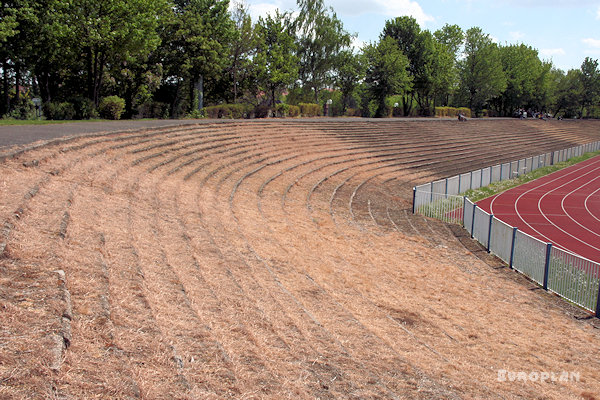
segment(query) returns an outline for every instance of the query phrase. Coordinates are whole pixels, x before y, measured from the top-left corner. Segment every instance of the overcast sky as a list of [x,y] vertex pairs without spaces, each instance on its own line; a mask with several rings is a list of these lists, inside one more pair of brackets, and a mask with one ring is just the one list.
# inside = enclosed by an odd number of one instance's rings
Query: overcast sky
[[[413,16],[419,23],[422,29],[434,31],[447,23],[460,25],[464,30],[474,26],[478,26],[500,44],[524,43],[538,49],[542,59],[552,60],[555,66],[564,70],[579,68],[585,57],[600,59],[600,0],[404,0],[325,0],[326,5],[333,7],[349,32],[357,35],[356,44],[377,40],[387,20],[406,15]],[[287,11],[296,11],[296,0],[245,0],[254,19],[277,8]]]

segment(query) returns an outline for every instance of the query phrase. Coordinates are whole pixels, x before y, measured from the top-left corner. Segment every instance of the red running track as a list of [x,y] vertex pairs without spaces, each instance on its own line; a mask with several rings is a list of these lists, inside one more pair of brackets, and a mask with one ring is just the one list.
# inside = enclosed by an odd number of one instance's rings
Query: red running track
[[477,205],[497,218],[545,242],[551,242],[558,247],[580,255],[590,260],[600,263],[600,155],[583,162],[478,202]]

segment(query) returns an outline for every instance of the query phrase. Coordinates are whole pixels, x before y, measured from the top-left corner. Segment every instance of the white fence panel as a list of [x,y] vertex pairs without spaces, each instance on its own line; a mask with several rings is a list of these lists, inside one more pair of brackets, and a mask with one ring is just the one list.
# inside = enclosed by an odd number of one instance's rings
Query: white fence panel
[[459,176],[455,176],[447,179],[447,194],[450,195],[457,195],[460,193],[459,186],[460,177]]
[[443,194],[445,194],[446,186],[446,180],[444,179],[445,180],[440,180],[433,182],[432,189],[430,190],[434,193]]
[[470,173],[465,173],[460,175],[459,188],[459,193],[462,193],[466,191],[471,189],[471,183],[470,181],[471,177],[471,173],[469,172]]
[[508,264],[510,263],[513,239],[513,228],[504,222],[493,216],[490,241],[490,251]]
[[491,167],[487,167],[487,168],[482,169],[481,184],[482,187],[488,186],[491,182]]
[[540,164],[540,160],[541,156],[539,154],[538,156],[532,157],[532,166],[531,170],[533,171],[539,168]]
[[473,202],[469,199],[465,199],[464,206],[463,221],[463,225],[467,231],[471,234],[472,234],[472,227],[473,215],[473,211],[475,206]]
[[481,170],[477,170],[472,172],[471,187],[472,189],[476,189],[480,187],[481,187]]
[[479,241],[483,245],[487,248],[488,246],[489,233],[490,221],[490,214],[489,214],[480,208],[478,206],[475,211],[474,223],[473,232],[473,237]]
[[533,157],[529,157],[531,158],[526,159],[525,170],[526,173],[528,173],[532,171]]
[[599,290],[600,278],[600,266],[599,264],[563,250],[553,247],[551,251],[548,279],[548,289],[591,311],[596,311]]
[[542,285],[543,285],[546,251],[547,244],[521,231],[517,231],[515,241],[515,245],[513,263],[513,267],[520,272],[529,277],[533,280]]
[[501,180],[506,180],[511,178],[511,164],[509,163],[505,163],[501,165]]
[[496,165],[492,167],[491,168],[491,182],[496,182],[500,181],[501,165]]

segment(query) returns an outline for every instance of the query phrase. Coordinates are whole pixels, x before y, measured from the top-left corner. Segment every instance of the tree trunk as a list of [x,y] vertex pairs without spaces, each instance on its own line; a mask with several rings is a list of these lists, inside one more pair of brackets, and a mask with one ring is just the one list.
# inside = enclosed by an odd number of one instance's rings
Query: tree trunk
[[200,75],[198,79],[195,83],[194,88],[195,91],[194,96],[197,96],[197,110],[200,111],[204,106],[204,100],[203,79],[203,75]]

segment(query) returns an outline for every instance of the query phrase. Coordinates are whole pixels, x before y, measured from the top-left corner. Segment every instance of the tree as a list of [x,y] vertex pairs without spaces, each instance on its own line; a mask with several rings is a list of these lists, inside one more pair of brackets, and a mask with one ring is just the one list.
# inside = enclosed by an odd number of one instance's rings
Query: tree
[[286,22],[287,15],[276,12],[275,16],[268,15],[264,18],[260,17],[256,27],[257,52],[254,59],[256,65],[258,69],[258,78],[260,86],[270,95],[271,105],[274,106],[278,95],[281,90],[295,82],[298,77],[298,59],[295,53],[296,49],[294,38],[288,30],[289,25]]
[[233,101],[237,104],[240,84],[247,80],[251,72],[252,61],[251,58],[255,52],[254,39],[254,31],[252,22],[246,5],[241,2],[235,2],[231,16],[235,27],[231,44],[230,53],[230,60],[228,70],[233,88]]
[[349,50],[345,50],[340,53],[340,64],[337,70],[335,81],[337,87],[340,89],[342,97],[342,112],[346,112],[350,99],[364,77],[365,73],[364,61],[361,55],[355,54]]
[[585,108],[595,104],[600,100],[600,70],[598,64],[598,60],[591,59],[590,57],[586,57],[580,68],[581,73],[580,78],[582,86],[581,99],[580,103],[581,109],[580,114],[583,118]]
[[204,102],[204,81],[214,82],[222,77],[222,72],[228,67],[229,45],[233,39],[234,27],[228,12],[228,0],[176,0],[172,9],[172,16],[165,21],[165,25],[161,33],[162,43],[160,51],[160,56],[165,70],[163,78],[163,85],[174,87],[175,94],[171,99],[171,115],[178,115],[181,111],[188,112],[202,107]]
[[446,73],[440,79],[442,80],[437,91],[437,95],[441,99],[442,105],[450,105],[450,96],[454,94],[458,88],[459,82],[458,67],[458,63],[464,41],[464,31],[457,25],[452,25],[446,24],[434,33],[434,37],[442,48],[438,51],[445,52],[445,57],[450,57],[452,63],[451,67],[447,66],[441,66]]
[[412,79],[412,89],[406,92],[402,99],[403,112],[405,116],[410,115],[415,100],[417,102],[419,115],[430,115],[434,106],[433,101],[435,93],[446,91],[452,78],[452,59],[448,49],[439,43],[430,32],[426,30],[422,31],[414,17],[403,16],[387,22],[380,37],[391,37],[396,41],[400,49],[409,60],[408,72]]
[[412,80],[408,73],[409,61],[398,46],[396,41],[390,37],[383,37],[378,44],[369,44],[364,49],[364,55],[367,68],[365,82],[371,98],[377,102],[377,109],[375,113],[376,118],[386,116],[387,107],[385,103],[386,97],[393,94],[402,94],[410,89]]
[[300,63],[299,76],[303,86],[312,90],[315,102],[318,102],[319,92],[327,86],[333,83],[335,70],[341,65],[340,59],[342,51],[350,46],[351,35],[343,29],[343,25],[332,8],[326,9],[322,0],[298,0],[299,12],[297,19],[293,23],[294,31],[297,36],[297,53]]
[[554,112],[555,116],[561,113],[568,117],[573,117],[577,115],[580,109],[580,103],[582,96],[584,90],[581,77],[581,71],[573,69],[568,71],[566,75],[561,71],[555,70],[553,73],[557,87],[556,90],[556,100]]
[[71,24],[75,29],[71,32],[77,36],[72,38],[80,49],[85,65],[86,84],[88,97],[98,105],[106,70],[111,66],[133,62],[138,59],[144,59],[161,43],[157,31],[159,15],[167,8],[166,0],[81,0],[73,5],[70,10]]
[[461,80],[461,89],[466,95],[469,107],[479,115],[485,104],[491,99],[499,95],[506,87],[506,78],[503,70],[499,51],[497,45],[493,43],[490,37],[479,28],[475,27],[470,29],[466,32],[464,55],[464,59],[459,63],[459,67]]

